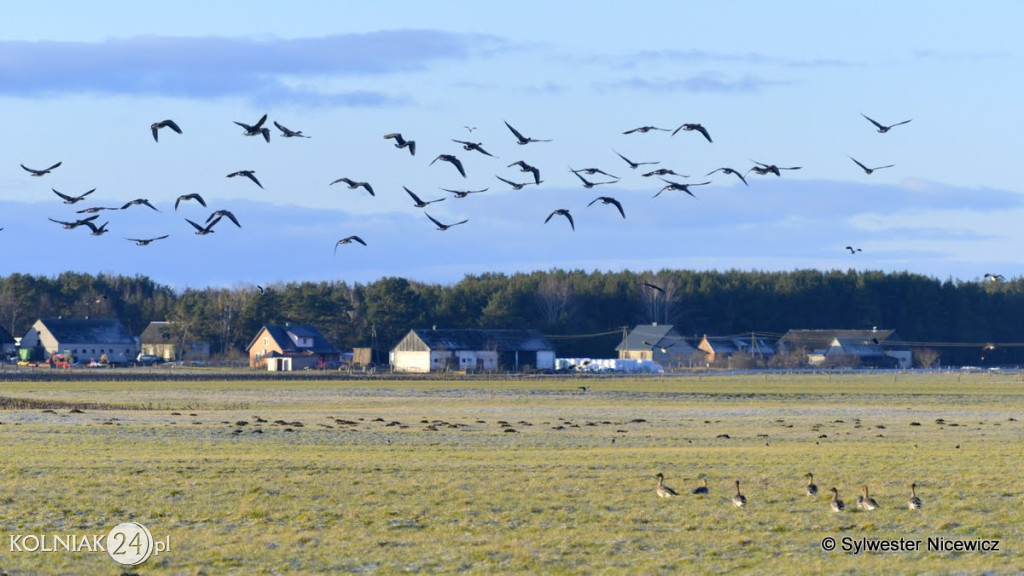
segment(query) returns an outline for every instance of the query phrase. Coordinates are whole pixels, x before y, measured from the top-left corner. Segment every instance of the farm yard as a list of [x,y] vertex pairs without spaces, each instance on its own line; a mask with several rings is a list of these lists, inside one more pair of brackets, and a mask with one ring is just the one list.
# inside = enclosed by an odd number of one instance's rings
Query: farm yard
[[[120,522],[140,522],[170,548],[131,570],[140,574],[507,573],[535,574],[780,573],[1024,573],[1024,494],[1019,483],[1024,471],[1024,382],[1019,374],[832,374],[519,380],[385,380],[61,381],[5,381],[0,396],[0,521],[5,535],[0,569],[9,574],[118,574],[123,568],[103,552],[15,552],[8,544],[15,535],[105,534]],[[854,504],[862,485],[868,486],[880,509],[865,512]],[[998,551],[928,549],[996,541]],[[658,472],[680,496],[660,499],[655,490]],[[854,548],[901,542],[902,550],[856,552]],[[912,481],[924,505],[918,511],[906,507]],[[732,504],[736,479],[749,503],[741,509]],[[829,505],[834,486],[847,507],[837,514]],[[808,471],[820,489],[815,497],[804,494]],[[690,494],[706,478],[709,495]],[[833,538],[837,549],[824,550],[826,538]]]

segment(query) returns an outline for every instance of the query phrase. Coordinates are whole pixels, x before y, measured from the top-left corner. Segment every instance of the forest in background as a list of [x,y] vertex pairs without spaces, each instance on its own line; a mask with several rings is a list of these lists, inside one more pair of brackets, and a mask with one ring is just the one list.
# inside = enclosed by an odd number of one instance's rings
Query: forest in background
[[556,269],[526,273],[469,275],[451,285],[425,283],[389,276],[364,284],[339,281],[286,283],[262,287],[246,286],[176,290],[145,277],[67,272],[54,277],[13,274],[0,279],[0,324],[17,337],[23,335],[37,318],[53,317],[115,317],[138,336],[151,320],[170,320],[188,327],[188,337],[208,341],[214,354],[239,357],[262,325],[289,323],[315,325],[329,341],[344,350],[366,345],[386,352],[412,328],[534,328],[549,336],[560,357],[613,357],[623,329],[652,322],[671,324],[686,337],[745,335],[780,336],[789,329],[893,329],[915,345],[939,348],[942,363],[978,364],[985,344],[997,344],[998,354],[988,354],[988,363],[1023,363],[1024,279],[969,281],[945,280],[905,272],[796,270],[787,272],[666,270],[640,272],[609,272]]

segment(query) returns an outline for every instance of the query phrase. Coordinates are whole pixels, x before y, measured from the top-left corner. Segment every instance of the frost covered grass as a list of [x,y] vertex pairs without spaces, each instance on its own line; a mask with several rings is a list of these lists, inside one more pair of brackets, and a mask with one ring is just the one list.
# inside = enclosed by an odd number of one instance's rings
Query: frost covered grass
[[[472,572],[476,573],[959,573],[1024,571],[1021,492],[1024,385],[1014,375],[776,375],[514,381],[333,382],[5,383],[2,397],[44,403],[0,410],[0,464],[4,570],[16,574],[117,573],[118,567],[106,554],[8,552],[10,535],[105,533],[121,521],[140,521],[158,538],[170,537],[171,550],[134,569],[141,574]],[[919,551],[860,552],[821,549],[825,537],[834,537],[839,545],[882,540],[920,541]],[[965,541],[1000,540],[999,552],[927,551],[927,537]],[[853,504],[861,484],[868,484],[881,509],[867,513]],[[658,471],[682,496],[660,500],[654,492]],[[844,514],[830,512],[826,490],[835,485],[848,506]],[[729,502],[737,478],[750,504],[739,510]],[[906,509],[910,482],[917,482],[923,510]],[[821,492],[811,499],[802,493],[805,473],[812,472]],[[707,497],[689,494],[705,477],[711,489]]]

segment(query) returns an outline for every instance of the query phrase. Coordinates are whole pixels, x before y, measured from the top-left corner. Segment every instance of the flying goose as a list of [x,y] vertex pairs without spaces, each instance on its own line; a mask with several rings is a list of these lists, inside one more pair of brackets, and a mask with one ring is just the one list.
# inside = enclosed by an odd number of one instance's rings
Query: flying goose
[[210,234],[214,232],[213,227],[222,219],[218,216],[204,226],[200,225],[193,221],[186,218],[185,220],[196,229],[195,235],[206,235]]
[[524,187],[535,183],[528,182],[524,183],[519,183],[508,180],[496,175],[496,178],[502,181],[511,186],[513,190],[520,190]]
[[643,340],[642,342],[644,345],[659,349],[663,354],[667,353],[668,349],[674,346],[676,342],[663,346],[656,344]]
[[205,201],[200,194],[196,193],[187,194],[181,195],[176,199],[174,207],[175,211],[178,209],[179,204],[183,201],[194,200],[204,207],[208,206]]
[[521,160],[512,163],[508,165],[508,167],[519,166],[521,172],[531,172],[534,176],[535,184],[539,184],[541,182],[539,169],[526,163],[526,162]]
[[709,143],[712,143],[712,139],[707,131],[701,124],[697,123],[684,123],[672,132],[672,136],[676,135],[680,130],[687,131],[698,131],[706,138]]
[[652,165],[659,164],[661,161],[647,162],[636,162],[632,161],[616,151],[612,151],[628,164],[630,168],[635,169],[642,165]]
[[482,143],[477,143],[452,139],[452,141],[458,143],[462,145],[464,150],[471,151],[477,151],[487,156],[496,157],[492,154],[491,154],[482,148]]
[[282,132],[281,136],[286,138],[297,137],[308,138],[312,137],[303,134],[301,130],[299,131],[295,131],[291,130],[275,121],[272,123]]
[[430,164],[430,165],[439,160],[451,163],[459,172],[465,179],[466,173],[462,164],[460,160],[456,156],[449,154],[439,154]]
[[82,219],[70,222],[57,220],[52,218],[47,219],[55,223],[61,224],[63,229],[73,229],[79,226],[86,225],[90,222],[98,218],[98,215],[94,215],[87,218]]
[[137,246],[145,246],[155,241],[167,238],[170,236],[168,235],[164,235],[162,236],[145,239],[127,238],[125,239],[135,242]]
[[91,229],[91,235],[100,236],[104,234],[110,230],[106,228],[109,222],[104,223],[98,227],[91,222],[88,221],[84,224]]
[[268,128],[262,127],[267,118],[267,114],[264,114],[258,122],[254,125],[250,125],[235,121],[233,122],[245,130],[243,134],[245,136],[256,136],[262,134],[266,142],[270,143],[270,132]]
[[395,141],[394,147],[399,148],[408,148],[411,155],[415,155],[416,143],[414,140],[405,140],[401,133],[390,133],[384,135],[383,138],[388,139],[394,139]]
[[440,188],[444,191],[448,192],[453,194],[455,198],[465,198],[470,194],[477,193],[481,193],[486,191],[490,188],[486,188],[478,190],[456,190]]
[[809,472],[810,473],[805,474],[805,478],[809,481],[805,487],[805,494],[808,496],[816,496],[818,493],[818,486],[814,483],[813,478],[813,474]]
[[82,200],[87,196],[92,193],[97,189],[94,188],[80,195],[76,196],[72,196],[64,194],[54,189],[51,189],[56,195],[63,199],[63,204],[74,204]]
[[437,200],[425,201],[421,200],[419,197],[406,187],[404,185],[403,188],[412,199],[414,200],[415,204],[414,206],[418,208],[423,208],[432,203],[439,202],[445,200],[445,198],[435,199]]
[[667,190],[677,190],[682,191],[695,198],[697,197],[688,189],[692,186],[697,186],[710,184],[710,181],[699,183],[694,183],[686,184],[673,182],[663,179],[662,180],[668,184],[665,186],[657,193],[652,197],[654,198],[658,197],[663,192]]
[[781,176],[781,170],[798,170],[802,168],[798,166],[794,167],[782,167],[772,164],[766,164],[751,160],[753,162],[759,166],[752,167],[750,170],[760,175],[765,175],[769,173],[775,174],[777,176]]
[[888,132],[891,128],[908,123],[912,121],[912,119],[910,119],[893,124],[889,125],[884,125],[861,113],[861,115],[873,124],[877,129],[877,133],[884,133]]
[[167,127],[179,134],[183,134],[181,128],[172,120],[168,119],[150,124],[151,131],[154,141],[158,141],[158,133],[161,128]]
[[671,175],[688,178],[690,175],[679,174],[670,169],[662,168],[658,168],[660,169],[653,170],[643,174],[642,177],[660,176]]
[[31,176],[40,177],[51,172],[53,170],[60,166],[61,166],[62,162],[58,162],[46,169],[39,170],[26,167],[24,164],[19,164],[23,169],[31,173]]
[[468,218],[463,220],[452,224],[444,224],[440,222],[426,213],[425,213],[428,218],[436,225],[439,231],[444,231],[452,227],[468,222]]
[[984,276],[985,279],[994,282],[1002,281],[1006,279],[1002,274],[998,274],[986,273]]
[[334,248],[334,252],[336,256],[337,246],[345,244],[349,244],[353,242],[356,242],[363,245],[363,246],[367,246],[366,242],[356,235],[352,235],[342,239],[338,240]]
[[556,209],[549,214],[545,220],[545,225],[549,220],[556,215],[560,215],[565,217],[569,222],[573,231],[575,230],[574,226],[574,222],[569,210],[567,209]]
[[855,254],[862,251],[862,249],[858,247],[859,248],[855,248],[851,246],[846,246],[845,249],[849,251],[851,254]]
[[228,178],[232,178],[236,177],[241,176],[247,177],[249,179],[262,189],[264,189],[262,185],[254,175],[254,170],[238,170],[240,171],[233,172],[227,175]]
[[101,211],[108,210],[120,210],[120,207],[91,207],[85,209],[77,210],[76,213],[81,214],[87,213],[92,214],[97,213]]
[[503,121],[508,128],[514,135],[517,139],[517,144],[524,145],[535,142],[550,142],[550,139],[539,139],[529,138],[524,136],[518,131],[514,128],[506,121]]
[[340,182],[347,184],[349,189],[354,189],[360,187],[362,187],[368,191],[371,196],[376,196],[370,184],[366,182],[360,182],[354,181],[346,177],[342,177],[344,178],[339,178],[331,182],[330,185],[333,185]]
[[724,174],[731,174],[735,175],[747,186],[749,186],[743,174],[731,168],[727,167],[720,167],[708,173],[707,176],[711,176],[710,175],[720,171]]
[[206,224],[210,224],[210,222],[216,218],[218,221],[221,217],[225,217],[232,221],[237,227],[242,228],[239,222],[233,213],[227,210],[217,210],[210,215],[206,220]]
[[156,211],[161,212],[151,204],[148,199],[142,198],[138,198],[127,202],[119,209],[124,210],[135,205],[142,205],[147,206]]
[[584,188],[589,189],[599,185],[616,183],[616,181],[591,182],[570,167],[570,171],[583,183]]
[[734,505],[738,507],[742,507],[746,506],[747,502],[747,498],[740,492],[740,481],[736,480],[735,484],[736,488],[736,493],[731,500]]
[[911,483],[911,496],[908,501],[908,509],[913,510],[922,508],[922,502],[920,498],[916,496],[916,483]]
[[870,168],[865,165],[851,156],[848,156],[851,160],[861,168],[867,175],[871,175],[874,171],[886,168],[893,167],[893,164]]
[[573,172],[578,173],[583,173],[589,175],[601,174],[618,180],[620,178],[616,176],[603,171],[603,170],[596,168],[583,168],[585,169],[573,170]]
[[658,484],[656,490],[658,496],[662,498],[666,498],[678,496],[678,493],[673,489],[669,487],[664,485],[664,475],[659,472],[656,476],[658,479]]
[[652,126],[643,126],[632,129],[623,132],[623,134],[643,133],[647,133],[651,131],[672,131],[669,129],[660,128]]
[[625,218],[624,210],[620,202],[616,199],[612,197],[604,196],[599,196],[586,205],[589,207],[595,203],[599,201],[605,204],[610,204],[615,206],[618,210],[623,218]]
[[867,485],[863,485],[861,489],[863,494],[857,498],[856,503],[858,508],[869,510],[874,510],[878,508],[878,505],[874,498],[870,497],[869,494]]
[[833,494],[830,504],[831,509],[835,512],[841,512],[845,509],[845,505],[843,501],[839,499],[839,497],[837,488],[833,487],[829,489]]

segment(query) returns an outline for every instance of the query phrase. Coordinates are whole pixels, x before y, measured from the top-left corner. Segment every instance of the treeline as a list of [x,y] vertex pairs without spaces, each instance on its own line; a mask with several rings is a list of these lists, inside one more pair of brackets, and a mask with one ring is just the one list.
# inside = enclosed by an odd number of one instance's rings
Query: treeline
[[[151,320],[169,320],[187,324],[190,337],[207,340],[215,354],[240,355],[263,324],[288,322],[315,325],[337,347],[371,346],[386,352],[412,327],[481,328],[535,328],[550,336],[560,356],[612,356],[624,327],[653,322],[672,324],[686,336],[784,332],[792,328],[895,329],[908,341],[935,343],[1020,343],[1024,312],[1024,280],[969,282],[939,279],[908,273],[800,270],[787,272],[662,270],[655,272],[597,272],[553,270],[527,273],[470,275],[451,285],[421,283],[397,277],[386,277],[370,283],[310,282],[279,284],[259,289],[255,286],[175,290],[142,276],[93,275],[69,272],[53,277],[14,274],[0,279],[0,324],[19,337],[40,317],[116,317],[134,334],[139,334]],[[942,362],[977,362],[978,353],[972,346],[941,348]]]

